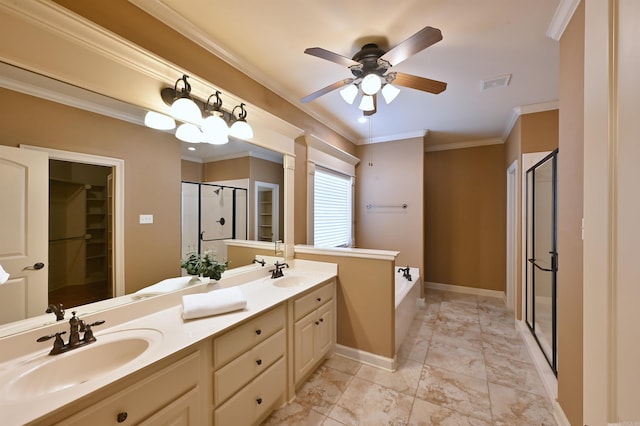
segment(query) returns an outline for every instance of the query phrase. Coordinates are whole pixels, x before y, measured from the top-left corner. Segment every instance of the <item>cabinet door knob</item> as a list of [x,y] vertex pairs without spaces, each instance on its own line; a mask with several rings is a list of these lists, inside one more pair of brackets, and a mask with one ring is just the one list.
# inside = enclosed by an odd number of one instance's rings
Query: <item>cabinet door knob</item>
[[315,321],[315,324],[318,325],[319,325],[319,321]]
[[319,297],[315,300],[317,300],[317,302],[321,302],[322,299]]
[[255,331],[257,335],[260,335],[262,331],[260,330],[262,329],[258,329]]
[[323,322],[323,318],[319,318],[321,319],[318,321]]
[[257,398],[256,401],[259,406],[262,402],[262,398]]
[[117,414],[117,421],[118,423],[122,423],[127,420],[128,414],[127,412],[126,412],[121,412]]
[[259,360],[256,360],[256,364],[259,366],[262,364],[262,360],[261,359],[257,359]]

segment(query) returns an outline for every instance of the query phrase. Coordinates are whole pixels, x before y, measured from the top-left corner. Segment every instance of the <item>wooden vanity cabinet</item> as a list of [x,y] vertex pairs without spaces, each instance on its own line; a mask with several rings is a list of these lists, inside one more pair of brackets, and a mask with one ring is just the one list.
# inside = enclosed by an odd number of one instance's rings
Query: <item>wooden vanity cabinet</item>
[[335,344],[335,281],[331,280],[320,287],[298,298],[293,301],[294,319],[294,379],[295,387],[299,386],[318,365],[329,352],[333,351]]
[[286,385],[287,348],[286,339],[286,302],[259,315],[218,337],[213,340],[213,416],[215,425],[247,425],[258,424],[268,416],[272,410],[285,403]]
[[[53,416],[49,416],[34,423],[40,425],[51,425],[80,426],[88,425],[95,426],[120,424],[125,425],[201,425],[203,412],[201,393],[201,373],[202,369],[201,352],[196,350],[178,359],[172,357],[170,364],[159,367],[150,366],[125,379],[122,383],[108,387],[103,391],[96,392],[61,410]],[[60,421],[53,418],[65,417]]]

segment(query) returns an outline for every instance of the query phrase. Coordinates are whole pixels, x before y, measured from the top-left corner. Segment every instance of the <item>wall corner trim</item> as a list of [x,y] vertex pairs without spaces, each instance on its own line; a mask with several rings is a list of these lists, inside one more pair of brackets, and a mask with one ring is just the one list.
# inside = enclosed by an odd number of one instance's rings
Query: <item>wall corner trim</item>
[[558,42],[571,19],[581,0],[561,0],[551,21],[546,34],[548,37]]
[[525,105],[516,107],[513,108],[502,136],[502,140],[507,140],[516,123],[518,118],[522,115],[559,109],[559,102],[556,100],[552,101],[534,104]]

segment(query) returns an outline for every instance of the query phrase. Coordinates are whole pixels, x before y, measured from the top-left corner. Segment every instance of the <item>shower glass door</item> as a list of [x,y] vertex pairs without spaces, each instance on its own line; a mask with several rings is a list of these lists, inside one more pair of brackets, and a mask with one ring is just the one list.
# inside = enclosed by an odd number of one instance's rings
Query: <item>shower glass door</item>
[[526,286],[526,321],[529,328],[553,371],[557,375],[556,299],[557,248],[556,244],[557,224],[557,149],[526,172],[526,257],[527,261]]

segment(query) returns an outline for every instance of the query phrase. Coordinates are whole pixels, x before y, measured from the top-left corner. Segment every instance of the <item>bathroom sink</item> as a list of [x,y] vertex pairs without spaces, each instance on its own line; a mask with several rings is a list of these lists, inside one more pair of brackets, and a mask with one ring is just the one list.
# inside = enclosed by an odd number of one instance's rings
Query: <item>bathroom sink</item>
[[162,332],[152,329],[129,329],[98,335],[95,343],[57,355],[51,356],[46,352],[23,362],[10,369],[0,377],[0,383],[4,383],[2,387],[2,399],[15,400],[36,397],[60,391],[98,378],[111,373],[137,359],[158,344],[162,339]]
[[298,274],[289,274],[282,277],[273,279],[269,277],[267,279],[271,284],[277,287],[293,287],[298,286],[305,283],[309,281],[310,277],[304,275]]

